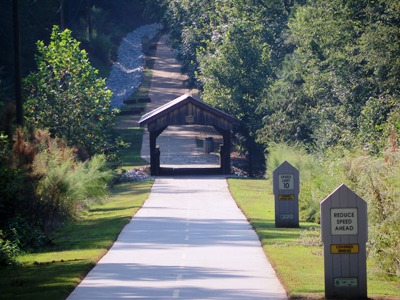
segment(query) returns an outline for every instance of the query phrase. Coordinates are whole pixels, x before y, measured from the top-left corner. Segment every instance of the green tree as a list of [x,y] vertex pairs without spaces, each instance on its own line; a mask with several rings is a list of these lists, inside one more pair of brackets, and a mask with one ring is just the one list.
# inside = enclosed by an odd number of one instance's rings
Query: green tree
[[111,130],[114,124],[115,111],[111,111],[110,104],[111,91],[105,89],[105,80],[98,78],[98,71],[90,65],[86,51],[79,49],[79,42],[72,38],[70,30],[59,31],[58,27],[54,26],[51,36],[51,41],[47,47],[42,40],[37,42],[38,54],[36,58],[38,71],[30,74],[24,81],[26,99],[25,112],[28,125],[37,128],[48,128],[52,135],[64,138],[68,141],[69,145],[80,146],[91,155],[110,151],[114,146],[112,139]]
[[259,131],[259,139],[265,142],[270,141],[277,143],[296,143],[301,142],[307,144],[313,144],[312,132],[315,125],[315,119],[312,109],[315,104],[314,100],[307,96],[303,88],[302,67],[294,57],[295,53],[291,55],[287,55],[285,60],[281,65],[281,69],[276,72],[277,77],[266,94],[263,102],[260,106],[264,114],[263,120],[264,124],[263,129]]
[[323,149],[334,145],[340,141],[344,142],[349,140],[349,136],[356,131],[356,120],[365,101],[368,86],[363,85],[362,77],[359,76],[360,69],[350,62],[352,51],[351,46],[357,36],[359,24],[352,16],[348,6],[345,2],[340,0],[329,2],[322,0],[317,0],[310,4],[297,8],[294,17],[289,24],[291,34],[289,38],[296,46],[295,52],[292,56],[292,67],[299,76],[302,90],[308,99],[309,109],[303,113],[311,113],[311,117],[314,121],[312,125],[312,140],[316,142],[317,146]]
[[322,150],[338,144],[349,148],[360,141],[374,153],[381,151],[390,130],[382,130],[388,126],[386,122],[396,122],[393,118],[397,109],[395,103],[399,98],[399,89],[398,85],[400,48],[398,13],[398,3],[391,0],[372,1],[314,0],[302,6],[297,5],[289,24],[290,34],[286,40],[295,46],[294,52],[288,56],[280,68],[279,75],[266,99],[265,105],[272,111],[271,117],[266,118],[265,132],[270,132],[280,120],[284,131],[293,134],[282,140],[292,140],[297,127],[300,132],[295,138],[308,143],[313,143]]
[[223,34],[221,40],[214,44],[209,46],[207,52],[203,54],[200,60],[200,73],[199,78],[203,85],[203,91],[202,96],[205,101],[235,116],[241,120],[240,134],[242,138],[240,144],[249,159],[249,169],[251,173],[256,162],[263,157],[263,146],[257,142],[257,132],[261,127],[261,116],[258,110],[263,93],[270,83],[272,75],[272,71],[270,63],[270,47],[265,41],[265,32],[262,26],[249,22],[240,22],[230,25]]

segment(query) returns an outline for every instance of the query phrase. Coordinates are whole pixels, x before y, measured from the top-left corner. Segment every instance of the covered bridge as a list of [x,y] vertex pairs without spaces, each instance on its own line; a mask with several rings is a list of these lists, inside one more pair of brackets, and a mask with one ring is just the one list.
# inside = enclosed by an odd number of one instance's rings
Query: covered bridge
[[156,144],[157,137],[170,125],[196,125],[213,126],[221,135],[223,139],[223,144],[220,148],[220,167],[218,171],[221,174],[230,174],[230,168],[231,132],[235,125],[239,124],[240,121],[236,118],[213,107],[207,104],[197,97],[190,94],[185,94],[143,115],[139,121],[140,126],[147,126],[149,133],[151,175],[160,175],[164,173],[160,166],[160,150]]

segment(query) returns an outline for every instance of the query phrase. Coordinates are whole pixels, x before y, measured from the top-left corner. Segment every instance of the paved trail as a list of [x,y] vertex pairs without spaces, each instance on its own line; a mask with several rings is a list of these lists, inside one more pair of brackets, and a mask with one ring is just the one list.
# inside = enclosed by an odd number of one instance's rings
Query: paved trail
[[[152,111],[162,105],[187,93],[197,94],[197,90],[192,90],[186,87],[185,82],[188,79],[186,75],[181,75],[181,64],[175,59],[174,54],[168,44],[168,35],[163,35],[158,41],[154,67],[149,95],[151,101],[146,108],[146,112]],[[164,167],[171,167],[175,166],[182,167],[182,164],[189,164],[193,167],[206,164],[210,167],[219,167],[219,158],[215,154],[207,155],[203,155],[202,150],[196,146],[195,137],[204,138],[199,132],[196,126],[170,126],[157,138],[157,143],[160,147],[161,151],[161,165]],[[150,161],[149,148],[149,134],[145,129],[141,151],[141,156],[148,161]],[[184,150],[179,148],[185,147]],[[179,141],[183,139],[182,143]]]
[[286,294],[276,277],[273,269],[265,257],[257,236],[229,194],[225,177],[201,177],[157,178],[149,198],[143,207],[125,228],[112,248],[68,299],[168,299],[287,299]]
[[[285,291],[278,280],[274,271],[264,254],[258,238],[230,195],[225,177],[221,176],[198,177],[158,177],[154,184],[149,198],[127,226],[123,230],[114,245],[69,297],[68,300],[113,299],[225,299],[229,300],[287,299]],[[167,93],[168,85],[161,88],[162,76],[154,78],[161,85],[152,84],[153,92],[165,96],[165,101],[171,100],[183,94],[179,88]],[[179,131],[175,134],[167,135],[163,148],[167,148],[172,141],[179,144]],[[165,72],[169,64],[161,63],[164,69],[160,74],[169,78]],[[163,49],[166,40],[162,38],[158,50]],[[171,69],[176,70],[176,64],[170,59]],[[191,147],[182,147],[180,151],[185,152]],[[176,155],[169,158],[176,161]],[[182,143],[187,144],[187,139]]]

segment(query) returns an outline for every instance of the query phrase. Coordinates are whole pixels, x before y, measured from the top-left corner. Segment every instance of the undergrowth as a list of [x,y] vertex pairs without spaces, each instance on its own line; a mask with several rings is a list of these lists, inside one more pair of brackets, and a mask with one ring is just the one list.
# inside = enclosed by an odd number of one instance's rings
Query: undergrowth
[[300,171],[300,190],[299,201],[301,218],[306,221],[319,222],[320,208],[320,202],[343,182],[368,203],[368,229],[369,233],[368,250],[369,255],[386,275],[400,277],[400,204],[398,200],[400,196],[400,153],[397,147],[396,137],[392,137],[388,147],[380,156],[373,156],[357,148],[349,150],[335,149],[318,156],[307,152],[304,147],[284,144],[274,144],[269,149],[267,178],[271,178],[272,171],[286,160]]

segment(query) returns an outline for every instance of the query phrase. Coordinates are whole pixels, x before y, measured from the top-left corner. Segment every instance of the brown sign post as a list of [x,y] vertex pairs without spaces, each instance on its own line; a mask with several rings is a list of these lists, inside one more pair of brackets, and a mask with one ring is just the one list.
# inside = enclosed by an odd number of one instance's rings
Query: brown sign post
[[328,299],[367,299],[366,252],[366,243],[368,238],[367,225],[367,203],[346,186],[342,184],[331,194],[320,203],[321,215],[321,234],[324,247],[325,291],[325,297]]
[[275,197],[275,227],[299,227],[299,207],[298,196],[300,188],[299,187],[299,171],[289,163],[285,161],[273,171],[273,190]]

